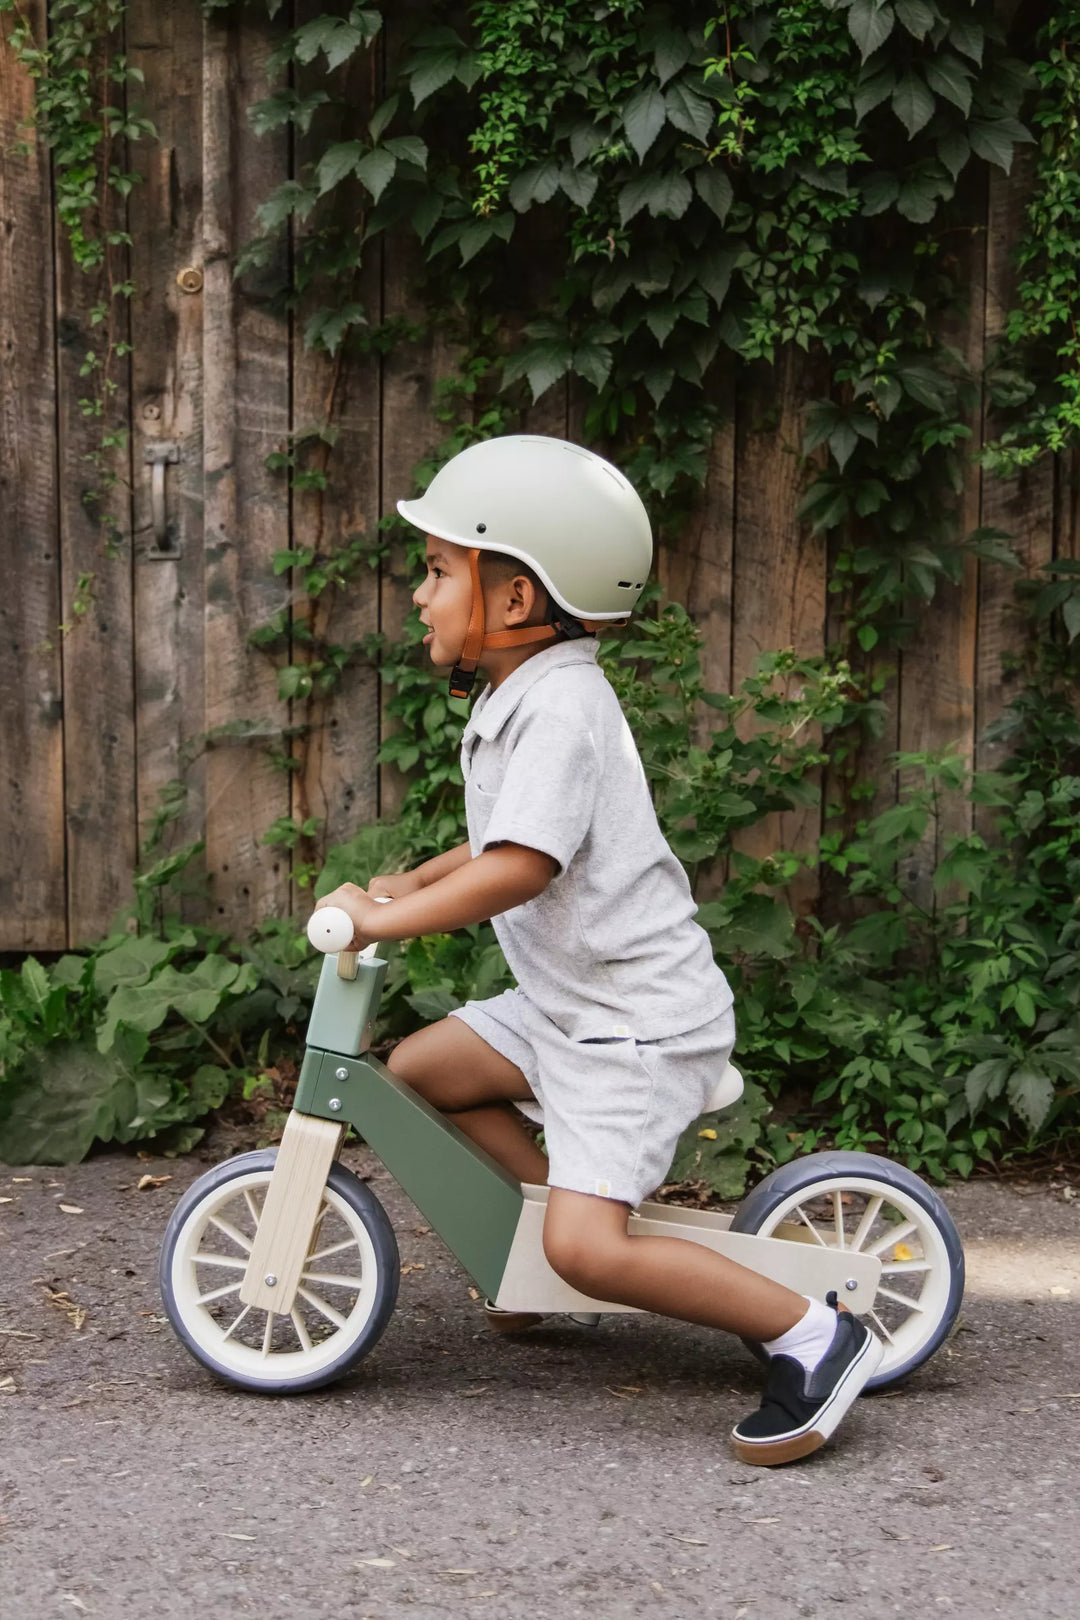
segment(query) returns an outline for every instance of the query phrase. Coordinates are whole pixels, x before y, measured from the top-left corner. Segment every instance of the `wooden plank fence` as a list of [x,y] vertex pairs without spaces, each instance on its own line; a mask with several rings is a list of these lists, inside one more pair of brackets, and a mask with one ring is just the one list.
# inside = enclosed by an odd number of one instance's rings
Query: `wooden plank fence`
[[[146,79],[139,100],[161,139],[136,145],[129,161],[143,178],[130,207],[131,355],[121,398],[130,429],[129,484],[110,496],[121,555],[105,559],[98,522],[82,501],[95,426],[79,413],[80,365],[93,340],[88,313],[100,289],[74,266],[52,219],[49,158],[39,142],[19,153],[33,90],[7,49],[0,54],[0,951],[59,951],[99,938],[122,905],[163,784],[183,775],[190,796],[176,841],[205,837],[204,886],[184,901],[188,914],[241,933],[264,918],[303,913],[311,899],[293,885],[289,855],[260,841],[277,816],[321,816],[332,843],[400,803],[401,776],[374,760],[387,726],[375,673],[353,668],[333,700],[279,704],[272,662],[245,646],[248,633],[282,609],[345,642],[379,628],[393,636],[413,608],[399,558],[333,601],[292,598],[288,575],[274,577],[271,556],[288,545],[332,549],[353,532],[369,532],[410,486],[413,466],[441,435],[432,413],[433,390],[454,360],[443,333],[341,366],[303,349],[304,310],[280,318],[267,295],[282,266],[235,280],[234,255],[254,230],[254,207],[304,160],[303,139],[254,136],[244,109],[267,92],[265,66],[276,32],[255,10],[203,17],[200,7],[130,0],[125,48]],[[799,360],[784,356],[775,367],[733,368],[723,383],[728,421],[715,439],[704,496],[685,533],[657,557],[664,589],[687,606],[704,632],[707,681],[728,690],[773,646],[820,653],[829,634],[825,546],[797,523],[800,408],[814,391]],[[863,768],[880,776],[879,805],[898,790],[883,761],[889,750],[957,745],[986,765],[992,755],[977,739],[1009,699],[1001,657],[1020,640],[1007,578],[973,562],[960,588],[944,587],[899,665],[888,734]],[[1080,555],[1076,463],[1067,459],[1005,483],[968,471],[962,519],[1008,530],[1030,570],[1055,555]],[[969,240],[970,313],[953,336],[976,365],[1001,331],[1014,280],[1009,251],[1018,236],[1026,172],[1020,161],[1011,180],[993,171]],[[331,402],[341,432],[330,491],[287,491],[264,459]],[[414,249],[392,240],[369,258],[358,293],[374,318],[418,315]],[[581,409],[568,390],[555,390],[527,418],[530,429],[581,437]],[[800,811],[753,833],[752,848],[807,846],[820,830],[819,812]],[[259,744],[304,721],[313,727],[299,773],[276,771]],[[379,58],[358,65],[349,114],[360,128],[381,91]],[[155,545],[152,460],[167,448],[167,544]],[[58,637],[80,574],[95,574],[92,604],[73,632]],[[914,888],[928,888],[935,849],[927,847],[905,875]],[[971,419],[976,441],[994,428],[981,406]],[[28,0],[34,28],[43,33],[45,0]],[[255,724],[258,743],[232,736],[239,723]],[[388,25],[390,52],[403,26],[399,9]],[[793,898],[812,904],[810,881]]]

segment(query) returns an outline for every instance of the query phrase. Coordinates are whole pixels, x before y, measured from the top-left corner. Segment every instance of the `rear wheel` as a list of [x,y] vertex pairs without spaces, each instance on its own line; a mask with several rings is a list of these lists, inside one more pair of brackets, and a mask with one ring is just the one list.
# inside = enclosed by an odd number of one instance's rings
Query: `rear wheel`
[[167,1226],[158,1275],[166,1311],[176,1332],[191,1354],[222,1380],[241,1388],[285,1394],[315,1388],[337,1379],[367,1355],[381,1335],[395,1306],[400,1272],[396,1238],[384,1209],[365,1183],[339,1163],[332,1166],[309,1243],[309,1250],[292,1310],[283,1314],[242,1305],[239,1292],[276,1159],[276,1149],[240,1155],[200,1177],[180,1200]]
[[[743,1200],[732,1223],[732,1230],[876,1255],[882,1260],[881,1280],[871,1308],[859,1314],[884,1343],[885,1355],[867,1391],[893,1386],[929,1359],[947,1338],[959,1313],[964,1287],[964,1257],[953,1219],[939,1196],[912,1172],[884,1158],[868,1154],[836,1152],[810,1155],[774,1170]],[[764,1360],[761,1346],[745,1340],[753,1353]]]

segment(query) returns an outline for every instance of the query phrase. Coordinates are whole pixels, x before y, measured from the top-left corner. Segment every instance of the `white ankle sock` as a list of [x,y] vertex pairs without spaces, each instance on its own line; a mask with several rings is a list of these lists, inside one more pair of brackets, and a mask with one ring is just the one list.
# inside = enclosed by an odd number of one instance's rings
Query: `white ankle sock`
[[762,1344],[769,1357],[782,1354],[797,1360],[807,1373],[813,1372],[829,1349],[835,1333],[837,1322],[837,1311],[819,1301],[806,1296],[808,1304],[807,1312],[792,1328],[777,1338]]

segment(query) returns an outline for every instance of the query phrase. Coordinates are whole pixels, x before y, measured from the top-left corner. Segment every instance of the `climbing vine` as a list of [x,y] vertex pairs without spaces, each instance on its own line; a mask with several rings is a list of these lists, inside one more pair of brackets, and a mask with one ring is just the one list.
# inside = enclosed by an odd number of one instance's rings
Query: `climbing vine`
[[[0,0],[0,19],[11,19],[3,40],[36,84],[32,127],[51,152],[56,215],[76,268],[94,279],[96,297],[86,316],[93,336],[78,370],[85,389],[77,401],[81,414],[97,423],[100,430],[85,458],[92,476],[83,501],[97,515],[107,559],[120,555],[123,528],[106,504],[109,491],[127,481],[122,467],[130,434],[117,398],[128,353],[126,306],[134,291],[125,257],[132,240],[127,227],[127,200],[139,177],[125,163],[126,144],[155,134],[152,122],[126,106],[128,86],[143,79],[122,50],[125,0],[51,0],[46,40],[40,42],[18,0]],[[65,636],[86,611],[92,598],[94,572],[83,572],[77,580],[69,619],[57,628]]]

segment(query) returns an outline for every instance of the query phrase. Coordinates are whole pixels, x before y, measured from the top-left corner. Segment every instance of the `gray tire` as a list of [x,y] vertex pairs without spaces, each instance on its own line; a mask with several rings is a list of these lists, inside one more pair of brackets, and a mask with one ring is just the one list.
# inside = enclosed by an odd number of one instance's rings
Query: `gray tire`
[[370,1352],[383,1332],[395,1306],[400,1274],[397,1240],[385,1210],[364,1182],[340,1164],[332,1165],[293,1311],[280,1315],[242,1308],[238,1295],[260,1208],[276,1159],[276,1149],[236,1156],[200,1177],[180,1199],[167,1225],[159,1265],[159,1282],[165,1310],[181,1342],[197,1360],[225,1383],[263,1393],[288,1394],[321,1387],[343,1376]]
[[[880,1156],[850,1152],[828,1152],[808,1155],[772,1171],[739,1205],[731,1230],[762,1236],[791,1220],[816,1229],[818,1240],[837,1247],[842,1234],[845,1246],[883,1256],[882,1280],[873,1309],[863,1317],[885,1343],[885,1357],[866,1391],[894,1387],[929,1359],[945,1341],[954,1327],[964,1295],[964,1254],[954,1222],[942,1199],[914,1173]],[[766,1359],[761,1346],[747,1340],[746,1345],[758,1359]]]

